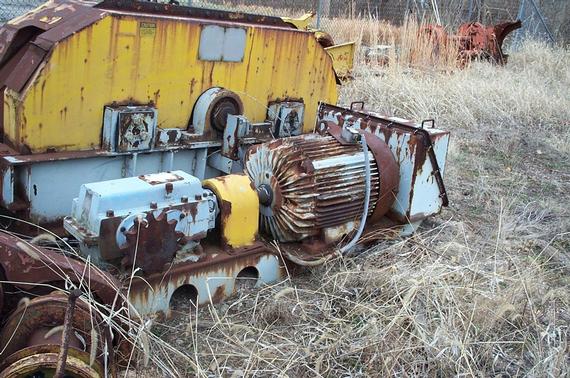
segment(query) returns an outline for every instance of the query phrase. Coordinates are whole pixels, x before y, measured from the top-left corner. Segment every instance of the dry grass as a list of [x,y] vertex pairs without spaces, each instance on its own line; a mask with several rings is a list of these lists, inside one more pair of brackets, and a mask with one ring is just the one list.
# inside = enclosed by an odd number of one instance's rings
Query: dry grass
[[379,243],[355,258],[333,261],[275,285],[242,293],[225,303],[201,308],[197,314],[184,314],[167,324],[156,326],[153,332],[186,353],[195,362],[192,369],[181,361],[178,374],[188,376],[331,376],[510,376],[557,377],[570,375],[568,338],[570,319],[570,214],[568,209],[570,181],[569,74],[566,65],[570,51],[530,43],[513,55],[506,68],[478,62],[465,70],[446,73],[440,70],[412,69],[407,66],[358,67],[353,82],[342,88],[341,101],[365,99],[368,108],[417,119],[435,117],[439,125],[452,131],[452,142],[448,157],[446,180],[452,206],[425,224],[422,232],[409,239]]
[[[361,19],[327,19],[325,24],[334,24],[335,28],[327,29],[337,43],[348,41],[355,42],[360,53],[356,57],[357,62],[361,64],[403,66],[424,69],[428,68],[450,71],[458,69],[457,59],[458,53],[458,40],[452,39],[439,42],[430,38],[420,30],[431,22],[419,23],[412,19],[408,20],[401,26],[396,26],[384,21],[379,21],[372,18],[363,18]],[[377,54],[376,48],[381,47],[381,53]],[[367,51],[372,51],[373,55],[368,55]],[[453,31],[448,30],[451,36]]]

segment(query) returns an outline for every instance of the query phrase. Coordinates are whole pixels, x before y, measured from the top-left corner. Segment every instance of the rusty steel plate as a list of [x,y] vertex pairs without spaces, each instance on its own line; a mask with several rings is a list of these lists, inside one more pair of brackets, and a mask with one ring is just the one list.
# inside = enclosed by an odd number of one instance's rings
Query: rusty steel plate
[[[49,249],[31,245],[8,233],[0,233],[0,265],[4,271],[5,279],[17,287],[26,290],[30,290],[40,284],[61,282],[67,279],[79,286],[82,284],[87,286],[105,304],[109,305],[113,304],[121,283],[111,275],[91,265],[87,267],[83,262]],[[86,282],[81,282],[83,277]],[[22,269],[23,265],[27,269]]]
[[127,242],[127,246],[123,249],[124,257],[121,264],[125,268],[135,267],[140,268],[146,273],[151,273],[163,271],[164,265],[172,261],[179,247],[178,242],[184,234],[175,230],[177,224],[176,220],[168,221],[166,211],[162,211],[156,218],[151,211],[147,214],[145,219],[136,219],[133,226],[125,232]]

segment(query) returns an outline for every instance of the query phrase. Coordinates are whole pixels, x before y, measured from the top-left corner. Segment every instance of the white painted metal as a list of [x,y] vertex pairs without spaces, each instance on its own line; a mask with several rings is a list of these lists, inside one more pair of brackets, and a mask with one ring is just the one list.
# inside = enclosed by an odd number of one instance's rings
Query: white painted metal
[[207,25],[202,28],[200,37],[199,56],[200,60],[213,61],[238,62],[243,61],[245,51],[246,39],[246,30],[242,28],[232,27],[224,27],[216,25]]
[[192,117],[192,123],[195,135],[202,135],[204,132],[207,120],[208,111],[212,103],[220,92],[224,91],[224,89],[219,87],[214,87],[209,89],[202,93],[196,102],[194,106]]
[[[199,179],[183,171],[172,171],[120,179],[83,184],[80,190],[78,198],[74,199],[72,209],[72,217],[81,225],[95,235],[99,234],[101,220],[107,218],[106,212],[112,209],[114,216],[123,217],[149,212],[151,203],[156,204],[156,210],[182,204],[182,196],[194,202],[196,197],[202,198],[204,191]],[[209,210],[208,199],[197,201],[198,210],[195,223],[203,223],[200,231],[208,230],[209,216]]]
[[[416,166],[416,152],[414,148],[410,148],[410,140],[412,133],[396,132],[386,133],[379,127],[374,130],[367,128],[365,130],[374,134],[386,143],[386,135],[390,135],[387,143],[399,167],[400,177],[397,197],[390,211],[399,219],[409,223],[413,223],[440,212],[442,207],[442,201],[439,188],[433,174],[434,169],[430,160],[427,156],[423,159],[419,159],[423,166]],[[436,128],[425,128],[430,135],[442,178],[444,175],[446,158],[449,141],[449,132]],[[374,113],[370,114],[395,122],[412,124],[419,129],[421,125],[399,117],[387,117]],[[345,116],[345,122],[350,122],[355,128],[360,128],[360,117]],[[323,120],[338,123],[338,120],[334,114],[326,114]],[[415,173],[415,181],[413,178]]]
[[[189,150],[155,151],[147,153],[100,156],[78,159],[47,161],[23,164],[17,157],[4,157],[5,160],[11,159],[14,172],[11,180],[5,179],[2,184],[4,193],[8,194],[13,193],[14,182],[19,182],[30,203],[30,216],[33,222],[40,223],[55,221],[71,214],[71,199],[75,198],[79,192],[81,184],[88,182],[95,182],[159,172],[166,170],[181,170],[191,173],[200,180],[218,175],[219,171],[205,170],[206,147],[195,150]],[[3,201],[7,201],[10,197],[4,197]],[[4,202],[5,207],[10,203]]]
[[[231,268],[225,267],[221,267],[217,270],[213,269],[203,273],[197,273],[178,276],[178,279],[172,279],[166,280],[160,286],[153,288],[146,285],[141,285],[148,288],[144,290],[131,291],[130,302],[139,312],[142,316],[160,312],[168,315],[170,311],[170,301],[175,290],[184,285],[192,285],[197,289],[198,295],[197,301],[199,305],[210,303],[213,299],[215,293],[221,290],[224,298],[232,295],[235,290],[235,284],[236,278],[240,271],[251,266],[246,257],[242,263],[238,257]],[[267,283],[275,282],[282,278],[282,269],[277,255],[262,255],[259,260],[253,267],[257,269],[259,276],[256,286],[260,286]],[[133,280],[144,279],[135,276]],[[176,269],[175,265],[172,270]]]
[[[148,106],[119,106],[117,107],[105,107],[103,121],[103,147],[111,151],[116,152],[139,151],[148,150],[154,147],[154,142],[157,126],[157,118],[158,112],[155,108]],[[121,130],[120,124],[126,119],[129,125],[125,130]]]
[[[400,169],[400,179],[397,197],[391,209],[400,219],[405,219],[412,222],[439,213],[442,206],[442,201],[439,188],[433,174],[434,169],[429,158],[422,159],[423,163],[421,167],[416,167],[415,150],[410,150],[410,141],[411,134],[401,134],[401,138],[394,135],[389,139],[388,144],[395,157]],[[444,176],[445,165],[449,138],[449,132],[440,129],[430,128],[426,129],[432,137],[433,147],[442,177]],[[375,134],[384,141],[385,137],[381,131]],[[413,181],[414,171],[416,176]]]
[[2,172],[2,178],[1,176],[2,181],[1,190],[2,190],[1,195],[1,202],[2,206],[6,207],[10,205],[14,202],[14,166],[7,166]]
[[304,120],[304,106],[303,102],[297,101],[285,101],[281,102],[275,102],[270,104],[268,108],[267,119],[275,124],[274,132],[275,136],[284,137],[300,135],[302,132]]

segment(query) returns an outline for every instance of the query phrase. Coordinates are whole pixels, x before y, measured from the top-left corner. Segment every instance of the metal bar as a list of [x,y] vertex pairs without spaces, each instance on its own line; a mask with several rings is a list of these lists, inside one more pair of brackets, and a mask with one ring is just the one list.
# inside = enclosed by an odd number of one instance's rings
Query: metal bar
[[[521,42],[523,30],[525,28],[520,28],[517,32],[513,43],[515,47],[519,47]],[[518,12],[517,16],[517,20],[521,20],[522,21],[524,16],[525,0],[521,0],[520,3]]]
[[536,3],[535,0],[530,0],[535,10],[538,15],[541,22],[552,43],[555,43],[555,39],[548,27],[543,16]]
[[65,314],[61,348],[58,357],[56,370],[53,378],[63,378],[64,376],[67,359],[70,335],[72,331],[73,326],[72,324],[76,301],[80,297],[82,293],[80,289],[74,289],[69,293],[68,302],[68,306]]

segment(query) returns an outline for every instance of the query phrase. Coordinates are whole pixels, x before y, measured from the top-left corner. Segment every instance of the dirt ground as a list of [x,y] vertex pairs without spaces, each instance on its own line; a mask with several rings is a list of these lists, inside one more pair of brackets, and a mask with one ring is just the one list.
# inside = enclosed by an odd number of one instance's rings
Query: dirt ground
[[435,118],[438,126],[451,131],[452,137],[444,175],[451,204],[440,215],[428,220],[414,237],[368,245],[362,253],[311,269],[275,285],[245,290],[221,304],[180,313],[175,320],[153,326],[154,334],[169,342],[188,357],[175,356],[157,348],[151,354],[177,367],[176,375],[189,376],[377,377],[382,376],[503,376],[560,377],[570,375],[569,339],[570,305],[570,92],[569,50],[529,43],[512,55],[506,68],[478,62],[464,71],[444,72],[360,65],[355,71],[355,80],[342,87],[340,103],[364,99],[367,108],[417,120]]

